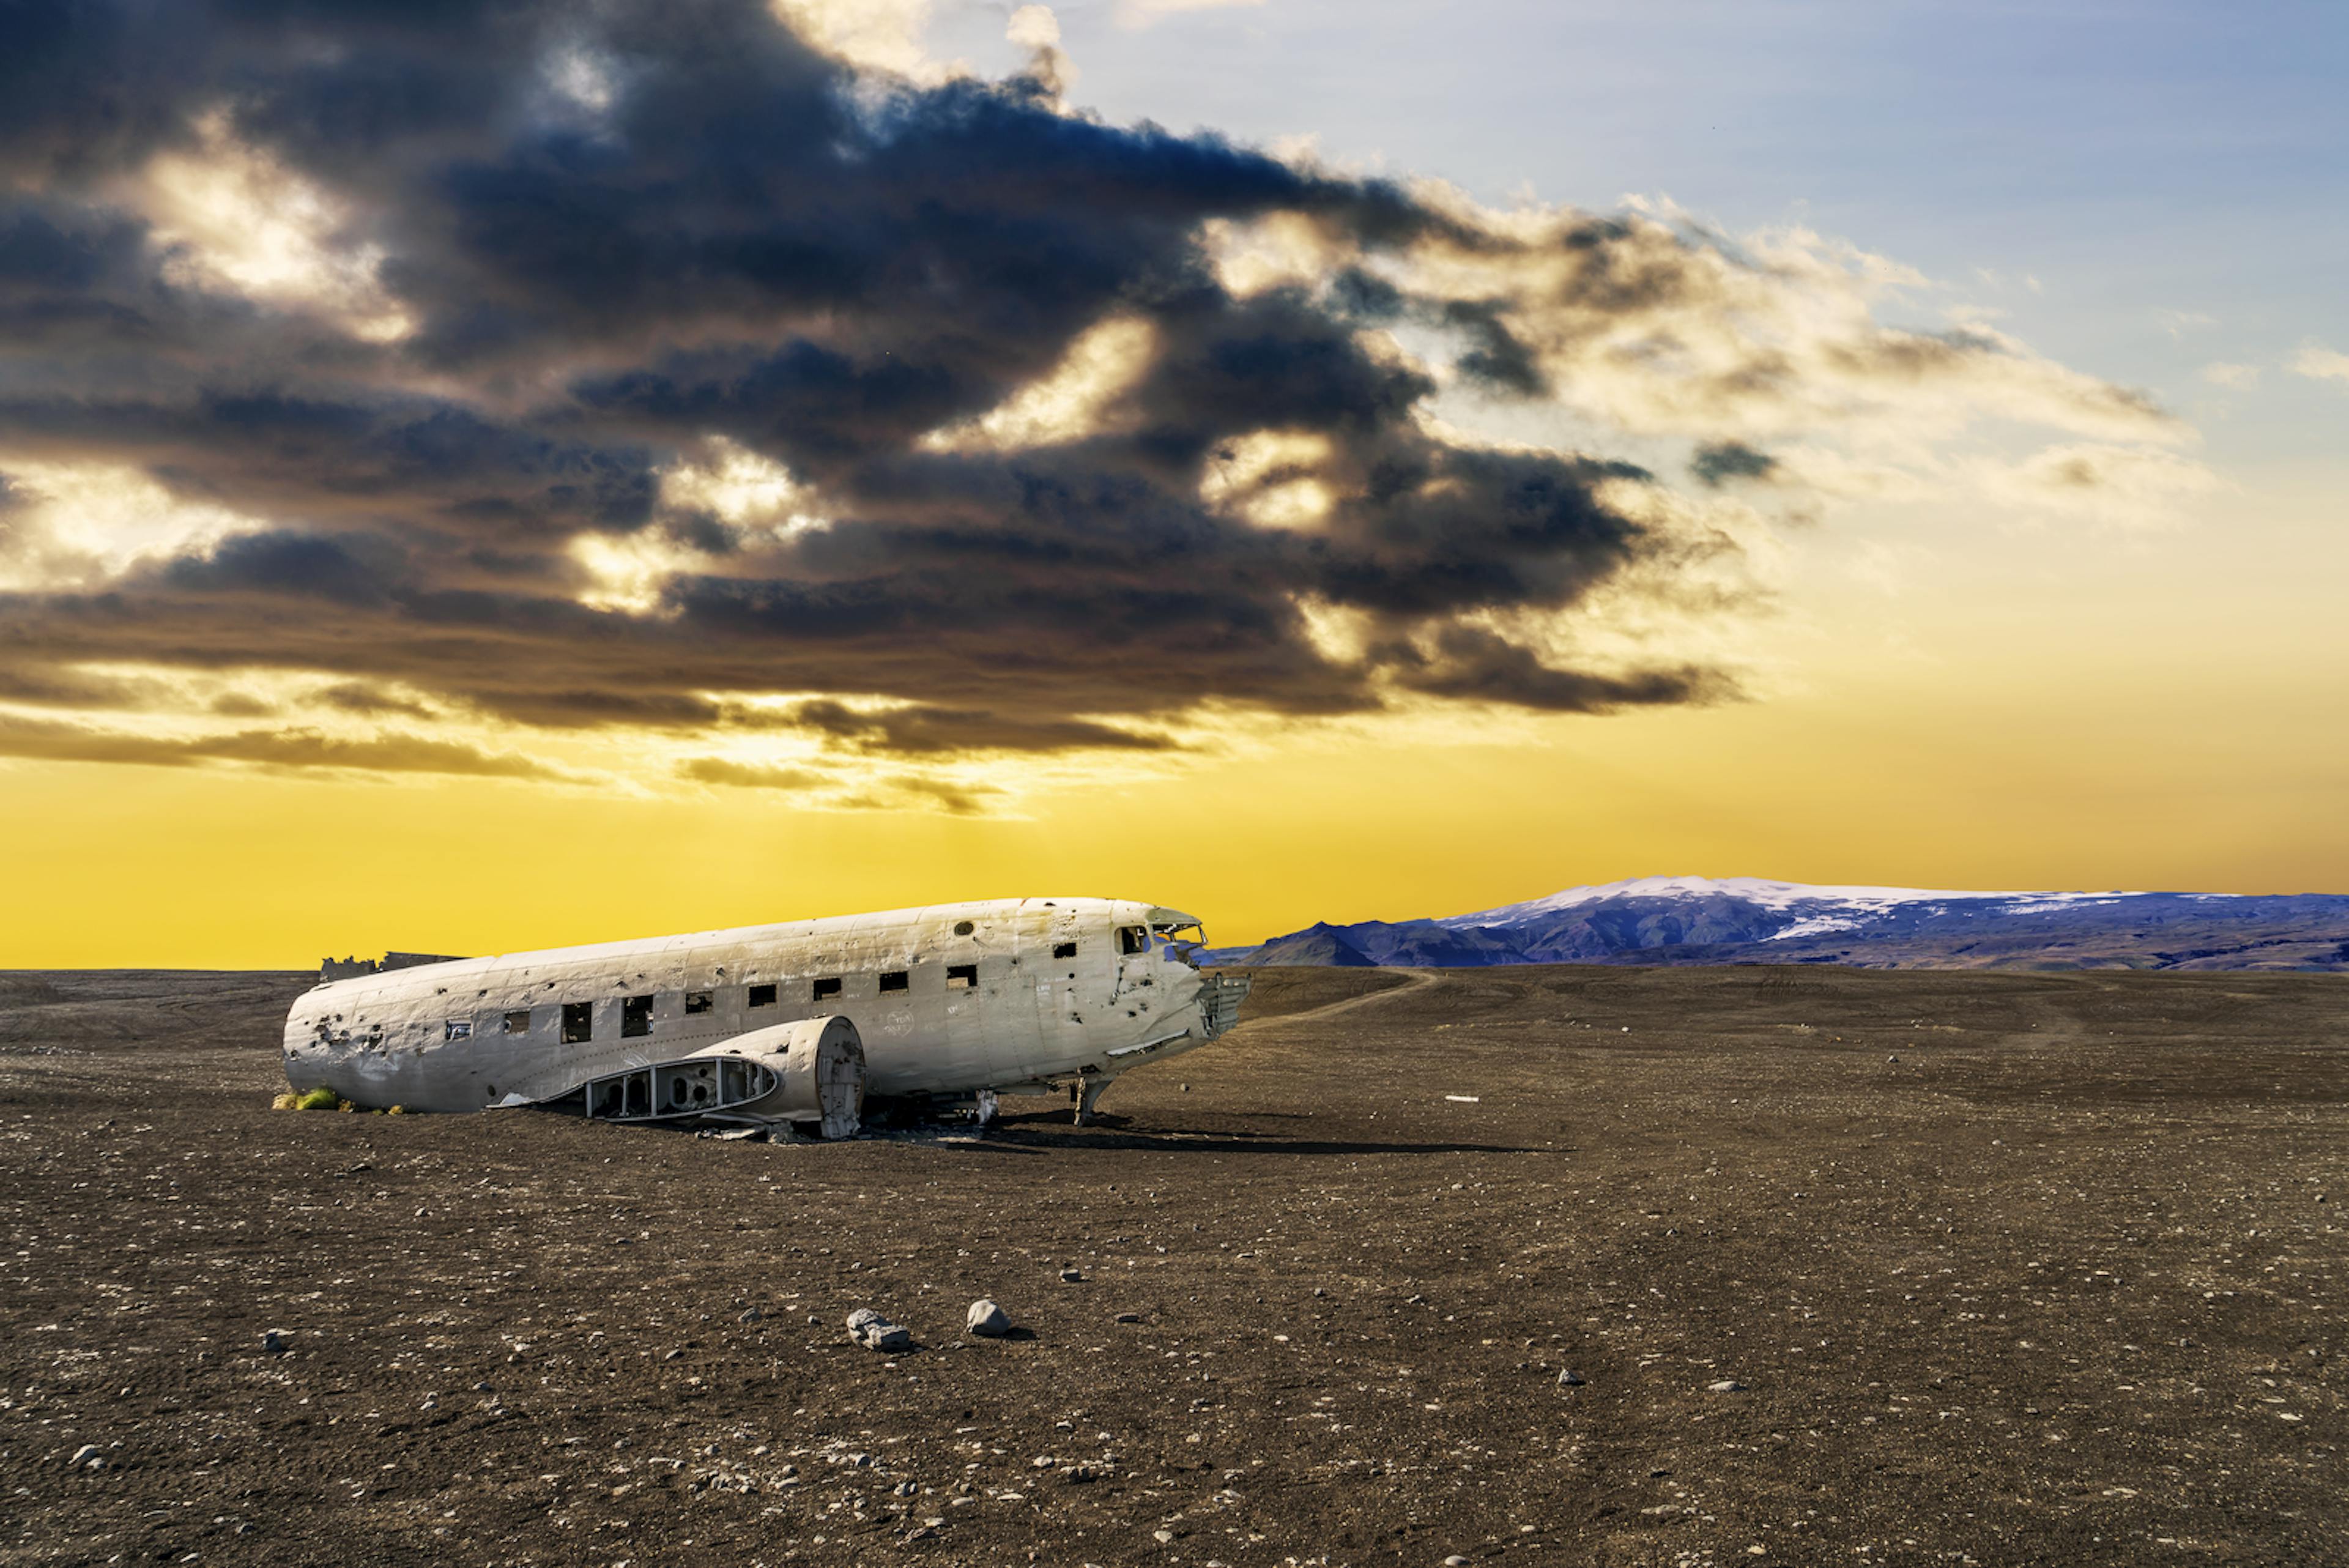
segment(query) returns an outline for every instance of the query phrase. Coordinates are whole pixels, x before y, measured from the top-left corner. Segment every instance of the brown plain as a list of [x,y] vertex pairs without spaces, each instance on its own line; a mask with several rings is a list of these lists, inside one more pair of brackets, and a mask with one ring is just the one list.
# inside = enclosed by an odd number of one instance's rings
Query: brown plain
[[[305,976],[134,972],[0,974],[0,1562],[615,1563],[1435,1563],[1446,1557],[1567,1565],[2349,1563],[2342,1316],[2349,1307],[2349,981],[2330,977],[1529,967],[1475,971],[1263,971],[1244,1026],[1216,1046],[1118,1084],[1092,1128],[1023,1107],[983,1142],[878,1138],[833,1146],[731,1143],[505,1113],[462,1118],[274,1112],[276,1032]],[[850,1344],[842,1319],[864,1305],[910,1327],[917,1349],[887,1358]],[[997,1300],[1019,1329],[1006,1341],[966,1338],[965,1308]]]

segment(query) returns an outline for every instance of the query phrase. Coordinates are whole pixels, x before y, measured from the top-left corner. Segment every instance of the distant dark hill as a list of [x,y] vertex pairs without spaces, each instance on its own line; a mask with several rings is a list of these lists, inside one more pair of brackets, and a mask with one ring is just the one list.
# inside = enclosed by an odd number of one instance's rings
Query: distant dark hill
[[1375,967],[1376,961],[1347,940],[1339,928],[1319,925],[1268,942],[1252,951],[1259,955],[1247,961],[1269,965],[1348,967]]
[[1577,888],[1526,902],[1459,917],[1315,926],[1247,950],[1223,950],[1214,959],[1234,964],[1463,967],[1537,962],[1658,963],[1837,963],[1882,968],[1939,968],[2349,971],[2349,897],[2335,895],[2247,896],[2167,892],[1993,892],[1802,885],[1755,879],[1674,877]]

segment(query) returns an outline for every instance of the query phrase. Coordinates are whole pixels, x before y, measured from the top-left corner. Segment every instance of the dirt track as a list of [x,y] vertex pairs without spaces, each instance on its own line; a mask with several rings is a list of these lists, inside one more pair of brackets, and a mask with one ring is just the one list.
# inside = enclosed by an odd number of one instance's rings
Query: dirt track
[[[0,1562],[357,1563],[1423,1563],[1447,1556],[1556,1564],[2349,1563],[2342,1339],[2349,1169],[2349,981],[2332,977],[1937,974],[1839,971],[1532,968],[1407,977],[1367,971],[1270,971],[1227,1042],[1120,1083],[1095,1129],[1018,1115],[984,1144],[742,1145],[509,1115],[445,1118],[271,1113],[276,1029],[300,976],[0,975]],[[890,1360],[850,1346],[840,1320],[869,1303],[914,1328],[919,1349]],[[1027,1333],[1004,1344],[964,1340],[963,1308],[994,1297]]]

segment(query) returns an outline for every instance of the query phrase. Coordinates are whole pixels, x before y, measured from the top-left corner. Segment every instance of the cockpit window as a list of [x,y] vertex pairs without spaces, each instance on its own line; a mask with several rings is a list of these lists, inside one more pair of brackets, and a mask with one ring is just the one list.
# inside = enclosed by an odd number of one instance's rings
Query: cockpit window
[[1149,933],[1147,929],[1143,927],[1120,927],[1118,930],[1120,953],[1130,956],[1147,952],[1149,948]]
[[1203,927],[1195,922],[1155,924],[1152,929],[1153,934],[1164,945],[1167,955],[1190,967],[1198,968],[1197,950],[1206,943]]

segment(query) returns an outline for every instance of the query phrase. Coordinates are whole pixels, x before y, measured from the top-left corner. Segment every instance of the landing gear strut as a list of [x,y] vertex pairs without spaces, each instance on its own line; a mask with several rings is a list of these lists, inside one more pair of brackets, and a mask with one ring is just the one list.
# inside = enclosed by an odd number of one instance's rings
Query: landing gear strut
[[1112,1080],[1104,1076],[1086,1076],[1069,1085],[1073,1116],[1073,1125],[1082,1127],[1092,1122],[1098,1099]]

